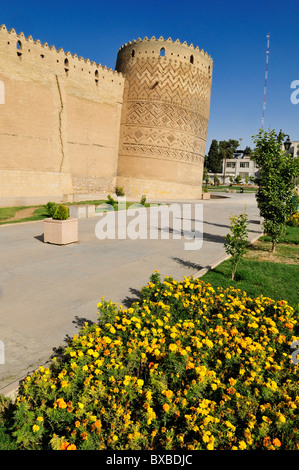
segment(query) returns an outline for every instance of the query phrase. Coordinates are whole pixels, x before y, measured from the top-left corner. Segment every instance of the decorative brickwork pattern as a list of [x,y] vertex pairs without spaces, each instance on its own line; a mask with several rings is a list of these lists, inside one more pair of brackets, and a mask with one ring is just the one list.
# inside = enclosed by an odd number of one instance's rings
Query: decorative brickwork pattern
[[[176,184],[196,185],[199,197],[201,193],[202,170],[208,124],[210,102],[212,59],[204,52],[176,41],[145,38],[144,42],[139,40],[124,46],[119,50],[116,69],[125,76],[124,98],[121,121],[118,180],[123,177],[135,179],[148,179],[144,172],[144,159],[151,159],[151,180],[166,180],[173,185],[173,193],[177,195]],[[162,160],[180,162],[184,167],[175,165],[164,174]],[[130,161],[130,157],[134,157],[134,164]],[[193,168],[185,168],[191,164]],[[153,168],[157,169],[154,175]],[[157,187],[157,197],[159,192]]]

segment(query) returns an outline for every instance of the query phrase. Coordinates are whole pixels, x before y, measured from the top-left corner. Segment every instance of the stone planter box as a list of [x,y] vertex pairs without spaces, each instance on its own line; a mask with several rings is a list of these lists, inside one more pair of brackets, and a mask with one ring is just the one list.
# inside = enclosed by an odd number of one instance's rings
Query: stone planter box
[[85,204],[87,205],[84,204],[80,205],[75,205],[69,206],[69,214],[71,218],[78,218],[76,219],[93,217],[95,216],[95,205]]
[[86,216],[87,218],[91,217],[95,217],[95,205],[85,205],[86,209]]
[[79,219],[82,218],[86,218],[86,210],[85,205],[73,205],[69,206],[69,214],[70,218],[75,218]]
[[202,199],[206,200],[210,199],[210,193],[204,193],[206,192],[202,193]]
[[50,218],[44,220],[44,242],[59,245],[64,245],[77,242],[78,240],[78,219],[74,218],[70,218],[66,220],[57,220]]

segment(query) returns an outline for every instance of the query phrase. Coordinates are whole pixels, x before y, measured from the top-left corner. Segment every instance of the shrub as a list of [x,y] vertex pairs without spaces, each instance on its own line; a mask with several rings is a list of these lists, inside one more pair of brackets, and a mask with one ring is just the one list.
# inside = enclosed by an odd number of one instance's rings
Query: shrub
[[125,195],[123,188],[119,187],[116,187],[115,190],[115,194],[120,197],[121,197]]
[[113,205],[117,203],[112,197],[113,196],[109,195],[107,197],[107,203],[113,206]]
[[299,212],[298,212],[294,214],[288,219],[287,225],[292,226],[298,227],[299,225]]
[[140,202],[141,205],[145,205],[146,201],[146,196],[144,195],[142,195]]
[[56,210],[56,203],[52,202],[48,202],[47,205],[44,206],[46,210],[50,217],[54,217],[53,216]]
[[69,215],[69,211],[68,207],[67,207],[63,205],[58,205],[53,215],[53,219],[60,220],[64,220],[68,219]]
[[51,217],[56,220],[64,220],[68,219],[69,215],[69,210],[66,206],[62,205],[57,205],[56,203],[52,202],[48,202],[46,206],[45,207],[47,211],[50,216]]
[[238,289],[213,289],[211,285],[191,278],[178,282],[167,276],[162,282],[157,271],[141,291],[140,300],[127,309],[102,299],[98,305],[99,313],[98,324],[86,325],[69,341],[60,358],[55,359],[49,368],[41,367],[22,382],[18,395],[13,416],[5,425],[19,449],[97,449],[120,450],[134,449],[197,450],[272,449],[299,450],[299,417],[297,412],[299,403],[298,366],[290,361],[290,346],[295,338],[295,329],[298,325],[294,310],[284,301],[276,302],[264,296],[253,299]]

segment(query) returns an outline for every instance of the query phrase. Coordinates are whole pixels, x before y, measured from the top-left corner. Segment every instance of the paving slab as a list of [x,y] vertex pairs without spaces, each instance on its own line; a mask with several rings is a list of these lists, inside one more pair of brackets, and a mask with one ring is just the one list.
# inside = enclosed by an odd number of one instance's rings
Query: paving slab
[[[138,292],[149,280],[150,275],[157,269],[163,277],[169,275],[178,280],[182,280],[186,276],[200,276],[208,269],[215,266],[225,258],[224,237],[230,230],[230,216],[239,214],[245,210],[248,215],[249,240],[255,240],[262,232],[259,214],[254,194],[243,193],[202,201],[179,201],[180,207],[184,204],[191,204],[194,210],[196,205],[203,207],[203,241],[201,249],[190,251],[185,249],[187,241],[184,232],[180,237],[175,222],[171,221],[169,239],[162,239],[165,234],[165,227],[157,227],[157,239],[149,239],[150,224],[147,226],[147,239],[97,239],[95,230],[100,217],[79,219],[79,243],[62,246],[51,245],[43,242],[43,222],[35,222],[0,226],[0,341],[4,343],[5,355],[4,364],[0,364],[0,393],[8,394],[15,389],[20,379],[41,365],[45,364],[60,346],[65,345],[65,339],[74,335],[85,321],[97,321],[97,304],[103,296],[108,300],[125,305],[137,298]],[[192,230],[196,230],[200,225],[197,212],[192,219]],[[135,219],[132,212],[126,222],[126,226]],[[178,201],[168,201],[168,203],[178,203]],[[149,208],[144,213],[149,214]],[[159,202],[152,200],[146,202]]]

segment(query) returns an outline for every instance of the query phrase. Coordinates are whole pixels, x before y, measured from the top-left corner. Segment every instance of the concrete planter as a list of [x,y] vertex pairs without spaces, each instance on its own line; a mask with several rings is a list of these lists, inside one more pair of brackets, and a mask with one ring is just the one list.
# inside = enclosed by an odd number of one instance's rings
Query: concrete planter
[[64,245],[77,242],[78,240],[78,219],[74,218],[70,218],[66,220],[58,220],[50,218],[44,220],[44,242],[59,245]]
[[210,199],[210,193],[207,193],[203,192],[202,195],[202,199],[206,200]]
[[95,215],[95,205],[81,204],[83,205],[73,205],[69,207],[69,213],[71,218],[85,218],[94,217]]

